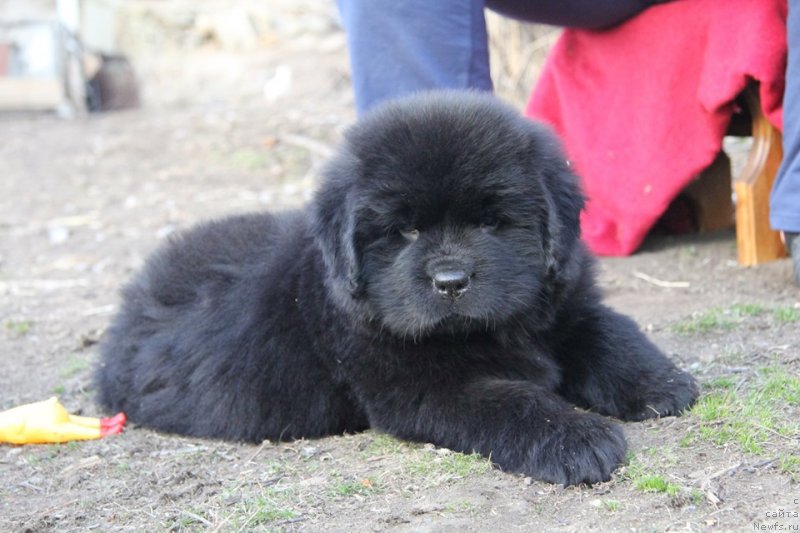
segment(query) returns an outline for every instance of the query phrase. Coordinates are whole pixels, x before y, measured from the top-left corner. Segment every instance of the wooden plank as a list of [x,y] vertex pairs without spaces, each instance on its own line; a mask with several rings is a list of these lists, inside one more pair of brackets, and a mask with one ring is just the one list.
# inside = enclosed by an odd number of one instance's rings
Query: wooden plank
[[62,80],[58,78],[23,77],[0,77],[0,110],[45,110],[57,108],[65,99]]
[[751,114],[754,145],[747,163],[741,175],[734,177],[734,190],[736,194],[736,226],[738,255],[739,263],[746,266],[755,265],[784,257],[786,250],[777,231],[772,230],[769,223],[769,200],[771,189],[783,156],[780,132],[769,123],[763,114],[755,91],[750,90],[745,92],[746,99]]
[[690,200],[696,216],[697,230],[701,232],[709,232],[732,227],[735,223],[735,212],[732,197],[732,184],[731,165],[730,161],[724,152],[720,152],[710,166],[703,171],[700,176],[688,185],[683,192]]

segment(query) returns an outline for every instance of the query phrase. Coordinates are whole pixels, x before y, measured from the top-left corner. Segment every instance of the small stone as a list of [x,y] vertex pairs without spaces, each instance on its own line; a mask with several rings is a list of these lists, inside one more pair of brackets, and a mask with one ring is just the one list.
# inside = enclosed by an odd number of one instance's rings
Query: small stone
[[51,244],[60,244],[68,240],[70,236],[70,232],[68,228],[59,226],[49,227],[47,231],[48,235],[48,239]]

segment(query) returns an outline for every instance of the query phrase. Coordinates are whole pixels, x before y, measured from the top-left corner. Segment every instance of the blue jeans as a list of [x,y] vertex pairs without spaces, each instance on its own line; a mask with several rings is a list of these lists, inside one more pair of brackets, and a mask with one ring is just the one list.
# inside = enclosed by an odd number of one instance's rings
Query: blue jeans
[[435,88],[467,88],[492,91],[484,14],[484,6],[517,19],[566,26],[597,28],[611,26],[639,12],[658,0],[337,0],[343,23],[347,33],[357,110],[360,114],[381,101],[420,90]]
[[773,228],[787,232],[800,233],[800,0],[789,0],[789,10],[787,23],[788,61],[786,76],[786,86],[783,102],[783,144],[784,156],[770,199],[770,221]]

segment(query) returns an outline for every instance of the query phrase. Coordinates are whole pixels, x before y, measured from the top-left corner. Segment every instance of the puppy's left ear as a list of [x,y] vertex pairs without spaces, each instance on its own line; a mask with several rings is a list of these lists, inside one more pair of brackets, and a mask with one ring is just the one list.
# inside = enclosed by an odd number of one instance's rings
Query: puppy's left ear
[[352,174],[355,170],[352,163],[341,157],[330,162],[324,171],[324,179],[312,205],[312,229],[314,237],[322,253],[324,263],[334,283],[336,289],[353,297],[358,296],[361,291],[359,251],[357,249],[355,239],[358,203],[352,188]]
[[580,238],[580,211],[584,208],[585,200],[579,185],[579,178],[574,174],[557,138],[547,128],[537,124],[533,142],[536,165],[542,174],[543,192],[547,210],[543,230],[543,244],[549,273],[557,274],[566,258]]

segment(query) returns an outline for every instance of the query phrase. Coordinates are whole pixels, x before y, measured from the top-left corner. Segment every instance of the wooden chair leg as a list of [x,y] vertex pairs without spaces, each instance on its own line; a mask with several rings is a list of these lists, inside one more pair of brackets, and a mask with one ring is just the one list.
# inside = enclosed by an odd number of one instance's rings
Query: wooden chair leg
[[739,263],[746,266],[755,265],[777,259],[786,255],[785,248],[780,239],[779,233],[771,229],[769,222],[769,196],[782,158],[781,133],[771,125],[763,114],[756,89],[750,87],[743,93],[752,121],[753,146],[741,175],[733,176],[736,199],[736,226],[738,257]]

